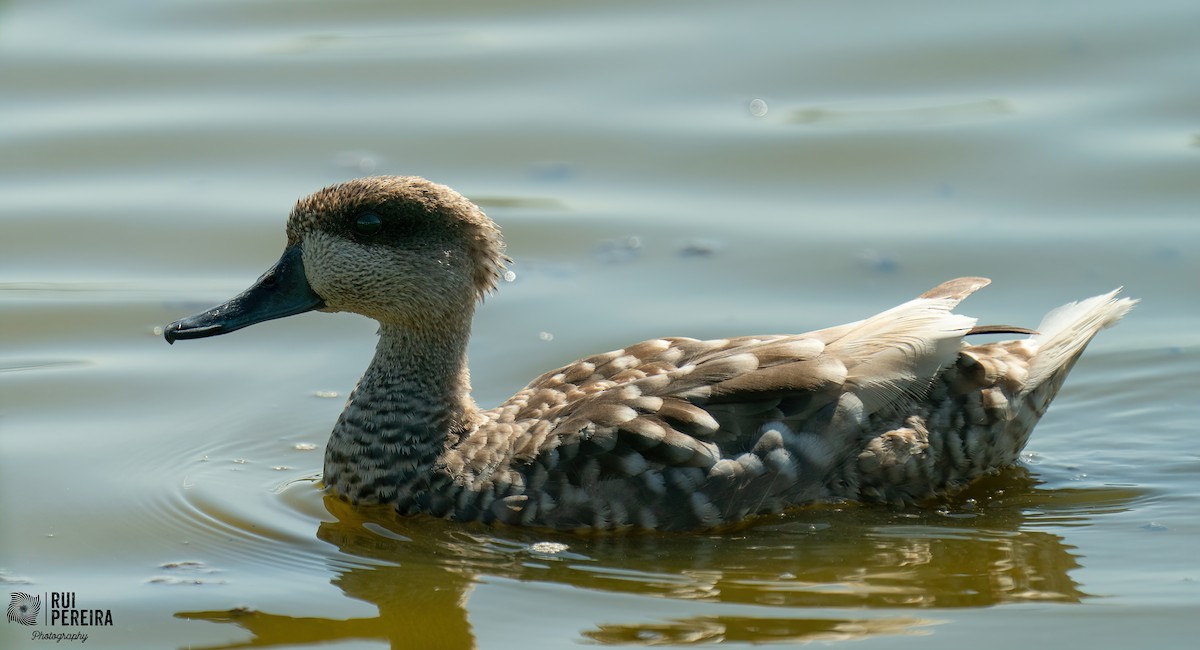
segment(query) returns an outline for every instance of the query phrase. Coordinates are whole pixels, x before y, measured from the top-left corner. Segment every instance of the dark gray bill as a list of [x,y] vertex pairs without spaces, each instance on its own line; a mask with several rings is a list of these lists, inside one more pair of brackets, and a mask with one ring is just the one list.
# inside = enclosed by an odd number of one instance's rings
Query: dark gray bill
[[257,323],[302,313],[323,307],[325,302],[312,290],[305,276],[301,253],[301,246],[297,244],[287,248],[277,263],[257,280],[252,286],[226,303],[199,314],[173,322],[164,330],[164,336],[169,344],[176,340],[200,338],[225,334]]

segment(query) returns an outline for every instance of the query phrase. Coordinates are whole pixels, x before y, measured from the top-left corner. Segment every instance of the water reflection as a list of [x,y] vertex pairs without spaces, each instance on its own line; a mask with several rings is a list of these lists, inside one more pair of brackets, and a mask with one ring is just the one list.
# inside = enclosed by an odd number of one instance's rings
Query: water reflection
[[245,610],[179,613],[179,617],[234,624],[252,633],[252,639],[219,648],[262,647],[355,639],[385,642],[396,648],[472,648],[476,644],[468,616],[468,602],[477,579],[490,577],[558,584],[582,589],[681,600],[762,607],[758,616],[735,613],[664,619],[649,613],[641,620],[612,622],[619,612],[598,612],[596,627],[579,631],[591,643],[622,645],[673,645],[727,640],[753,643],[831,641],[889,634],[923,634],[938,621],[914,612],[934,608],[982,607],[1027,601],[1075,603],[1087,596],[1069,574],[1080,565],[1072,547],[1058,535],[1038,529],[1044,519],[1059,522],[1078,516],[1125,509],[1140,494],[1130,489],[1040,490],[1024,470],[1016,470],[939,509],[897,512],[874,508],[810,509],[767,524],[724,535],[651,535],[587,538],[522,530],[467,527],[421,518],[400,518],[385,509],[359,510],[327,496],[324,505],[336,520],[321,523],[316,535],[350,557],[329,559],[335,583],[349,597],[376,604],[380,613],[374,618],[341,620],[291,617]]
[[757,644],[771,642],[845,641],[886,634],[916,634],[921,626],[930,625],[932,621],[906,617],[867,619],[769,618],[727,616],[681,618],[662,624],[630,625],[600,625],[596,629],[582,632],[586,638],[596,643],[609,645],[680,645],[700,643],[737,642]]

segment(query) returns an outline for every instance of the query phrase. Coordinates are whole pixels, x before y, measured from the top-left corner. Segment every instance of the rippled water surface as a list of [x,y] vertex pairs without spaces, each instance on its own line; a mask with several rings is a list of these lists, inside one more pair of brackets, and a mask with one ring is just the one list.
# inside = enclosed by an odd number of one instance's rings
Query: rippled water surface
[[[1194,423],[1200,419],[1200,213],[1200,6],[1193,2],[744,2],[466,3],[64,0],[0,3],[0,596],[73,592],[78,608],[110,610],[113,626],[0,625],[0,647],[49,647],[36,633],[87,633],[87,647],[502,648],[780,643],[863,648],[1194,647],[1200,598],[1200,449]],[[351,508],[319,491],[323,444],[347,394],[373,351],[374,324],[355,316],[310,314],[254,327],[231,336],[167,346],[154,328],[222,301],[251,283],[280,254],[285,216],[295,198],[335,181],[376,173],[418,174],[454,186],[484,207],[505,229],[516,276],[478,312],[470,355],[478,401],[493,406],[545,369],[646,338],[797,332],[867,316],[957,275],[988,275],[996,282],[962,307],[984,321],[1034,326],[1048,308],[1120,286],[1143,301],[1122,324],[1097,338],[1032,438],[1024,463],[938,509],[812,508],[731,534],[587,538],[465,526]]]

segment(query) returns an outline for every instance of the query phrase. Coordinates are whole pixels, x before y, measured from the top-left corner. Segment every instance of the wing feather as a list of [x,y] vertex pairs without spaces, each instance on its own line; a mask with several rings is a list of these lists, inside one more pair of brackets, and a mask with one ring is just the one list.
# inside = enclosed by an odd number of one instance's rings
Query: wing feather
[[921,296],[872,317],[849,324],[796,336],[763,336],[701,341],[687,338],[651,339],[620,350],[593,356],[540,376],[508,404],[519,404],[514,419],[532,415],[553,422],[539,446],[544,449],[583,444],[593,447],[593,452],[625,454],[635,450],[653,462],[677,466],[711,467],[724,457],[751,449],[767,421],[787,421],[793,430],[854,433],[871,413],[922,394],[941,370],[957,358],[963,337],[974,327],[975,319],[950,313],[960,300],[989,283],[983,278],[959,278],[935,287]]

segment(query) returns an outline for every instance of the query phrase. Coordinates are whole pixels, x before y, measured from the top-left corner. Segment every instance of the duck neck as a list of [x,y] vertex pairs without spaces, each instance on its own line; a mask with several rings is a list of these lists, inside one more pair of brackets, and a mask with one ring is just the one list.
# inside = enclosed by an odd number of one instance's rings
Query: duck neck
[[353,503],[390,503],[401,509],[417,509],[437,480],[435,469],[446,448],[454,444],[462,433],[476,427],[478,410],[471,398],[466,356],[470,318],[465,318],[462,328],[445,321],[437,331],[381,322],[380,339],[373,360],[356,387],[334,429],[325,456],[324,482]]

